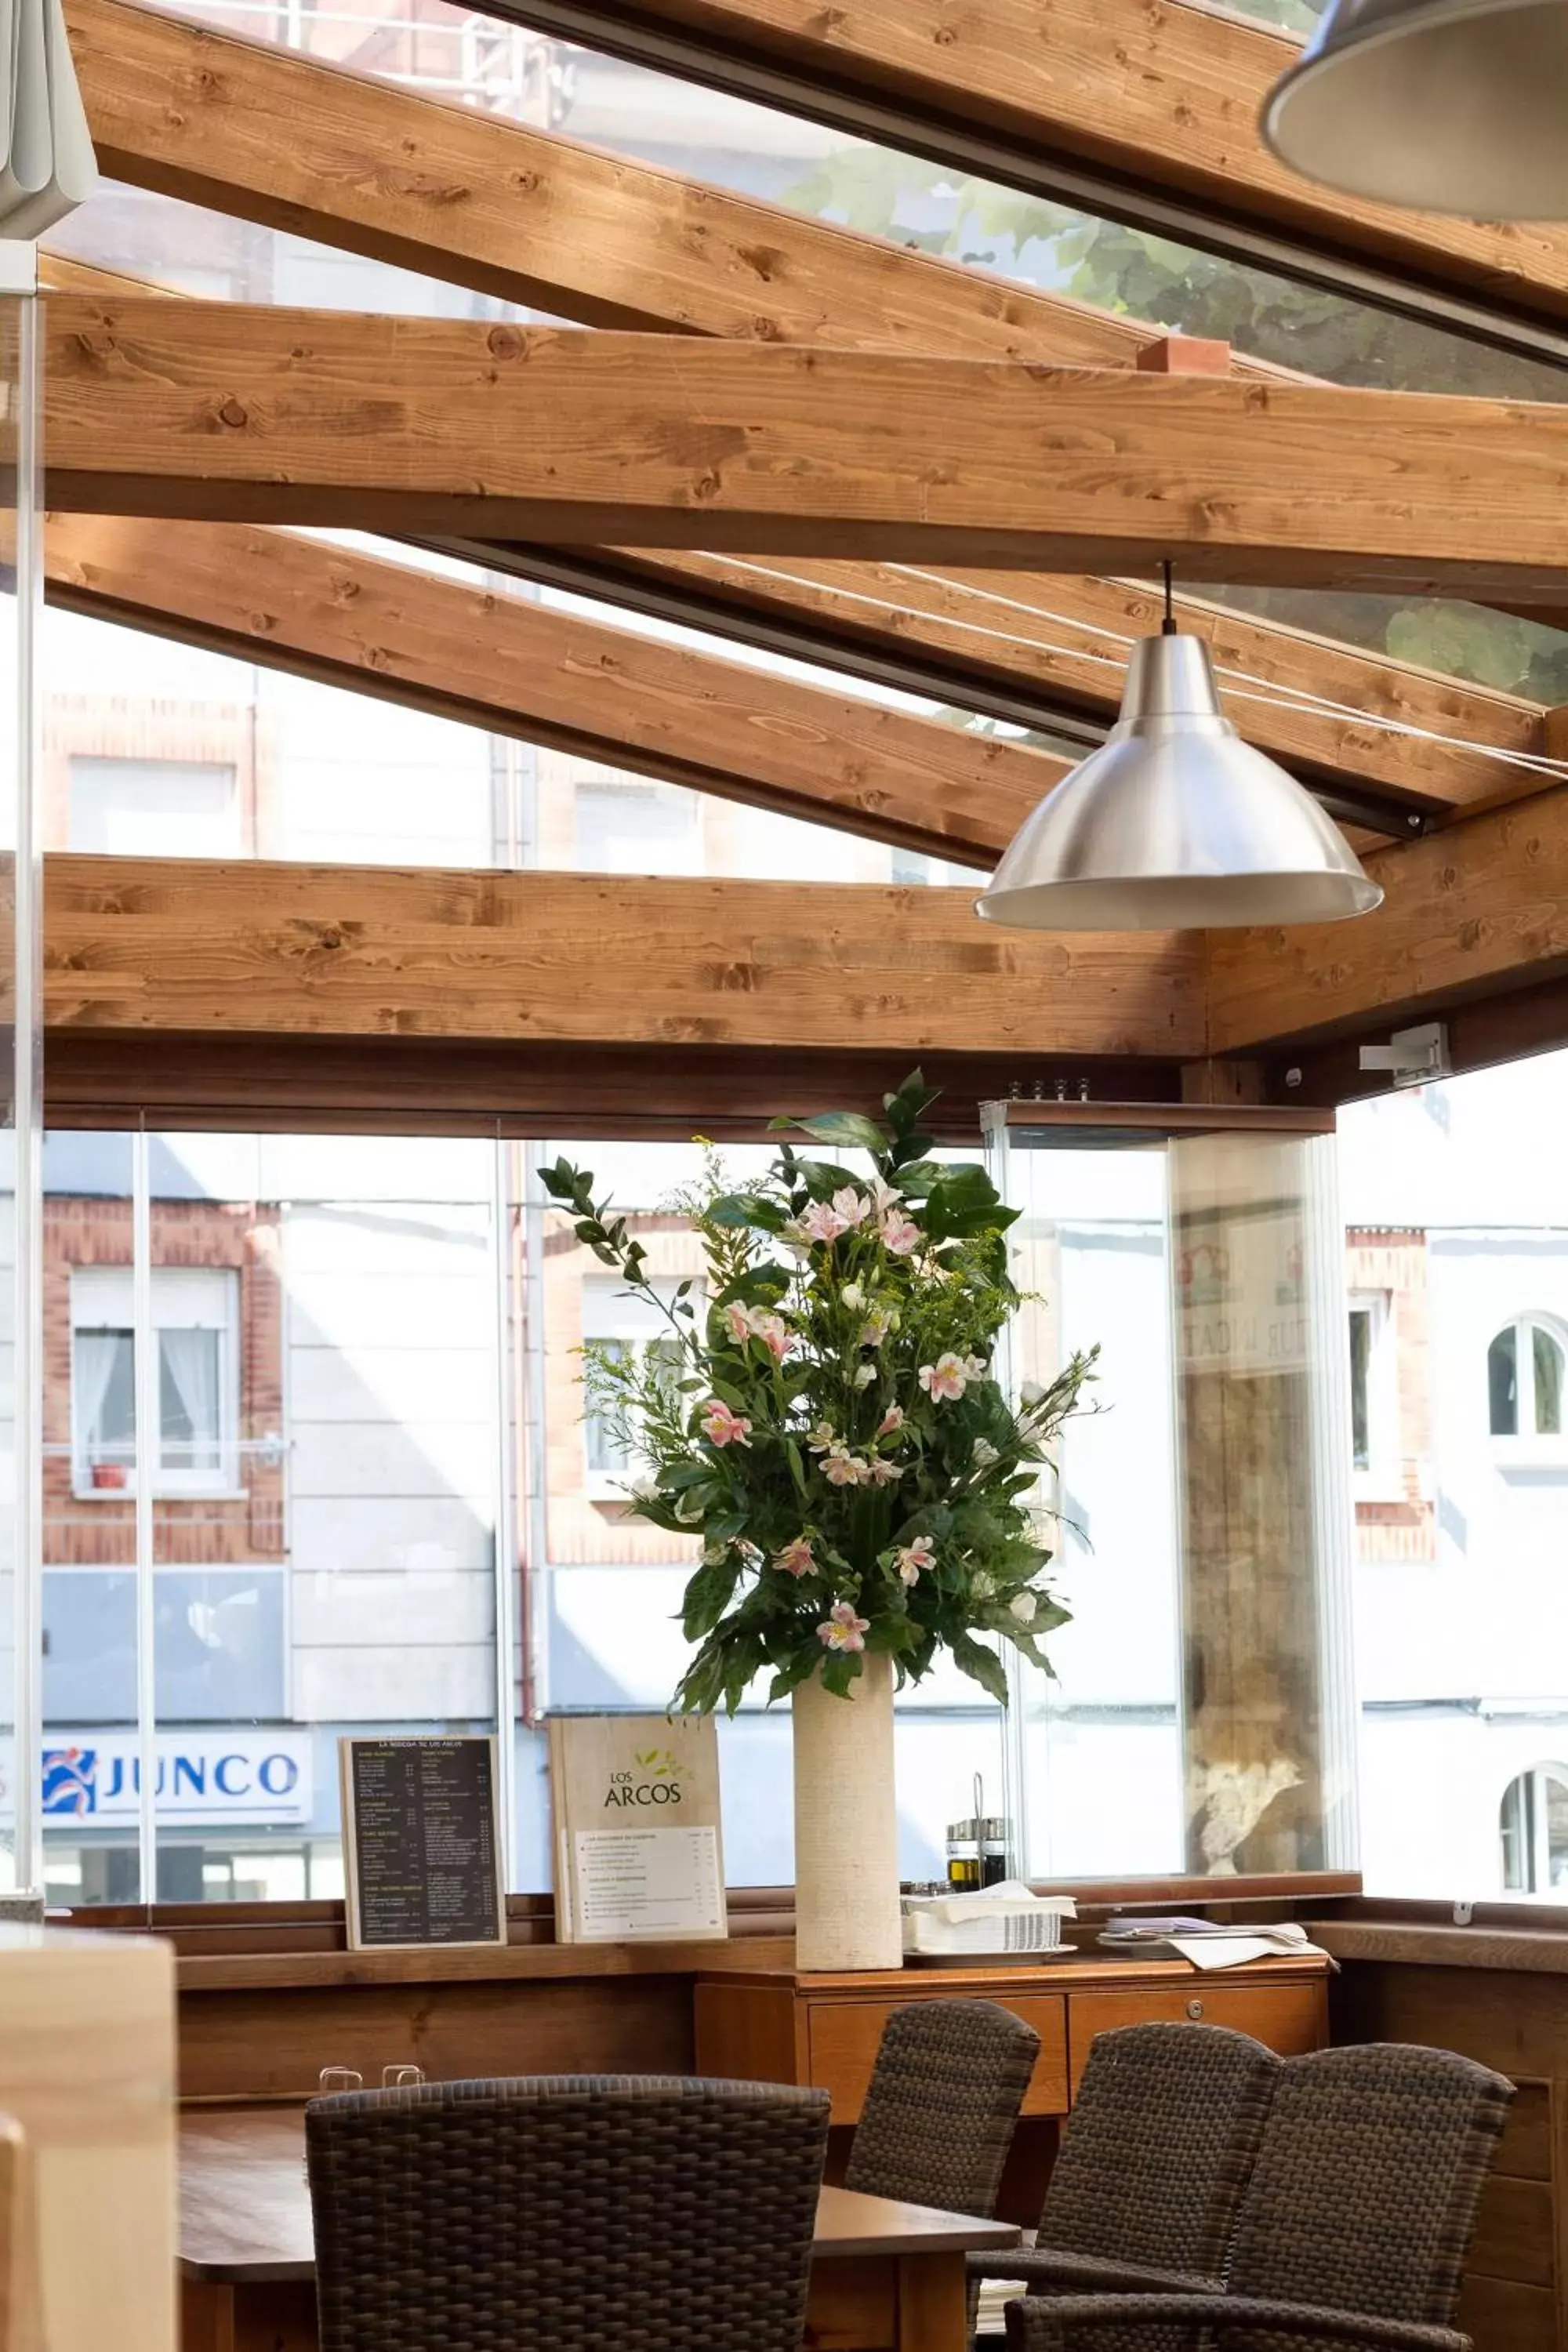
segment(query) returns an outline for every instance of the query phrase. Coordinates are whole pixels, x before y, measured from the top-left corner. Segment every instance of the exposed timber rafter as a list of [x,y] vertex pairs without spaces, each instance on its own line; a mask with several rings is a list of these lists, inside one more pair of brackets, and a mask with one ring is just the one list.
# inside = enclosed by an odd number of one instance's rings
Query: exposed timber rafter
[[[101,166],[119,180],[592,326],[1100,365],[1131,364],[1156,330],[1125,317],[581,144],[559,135],[126,0],[66,0],[73,54]],[[1284,371],[1240,357],[1237,372],[1275,377]]]
[[964,864],[988,868],[1067,763],[1035,750],[668,644],[657,638],[292,534],[241,526],[151,523],[132,519],[52,516],[46,539],[46,591],[52,603],[421,709]]
[[[709,334],[1117,364],[1136,360],[1151,331],[1136,321],[579,145],[568,140],[124,0],[68,0],[74,47],[100,152],[121,178],[585,320]],[[1115,701],[1115,671],[1091,659],[1100,627],[1138,632],[1149,608],[1141,588],[1082,578],[994,585],[1026,606],[1045,597],[1085,654],[1075,662],[1015,642],[1031,625],[1012,617],[986,641],[984,611],[963,579],[887,580],[873,567],[816,565],[815,582],[763,583],[697,554],[642,559],[658,595],[680,604],[696,625],[1019,723],[1094,739]],[[1283,708],[1237,695],[1231,713],[1248,738],[1288,761],[1351,813],[1398,826],[1401,808],[1436,814],[1446,803],[1531,788],[1529,772],[1431,739],[1449,734],[1518,753],[1539,749],[1539,708],[1189,601],[1182,619],[1213,638],[1218,657],[1279,689]],[[130,282],[46,253],[45,278],[62,290],[135,292]],[[1423,731],[1402,735],[1289,699],[1312,694]],[[1281,373],[1233,353],[1237,373]]]
[[[1121,703],[1125,641],[1159,629],[1159,592],[1137,582],[786,559],[752,561],[670,551],[560,548],[450,540],[443,551],[507,572],[905,688],[933,694],[1005,720],[1098,740]],[[1179,625],[1209,641],[1237,730],[1323,793],[1375,802],[1391,832],[1405,832],[1401,811],[1433,819],[1472,802],[1500,802],[1542,789],[1551,777],[1498,756],[1549,757],[1544,706],[1282,625],[1197,597],[1175,599]]]
[[1568,363],[1568,230],[1547,223],[1486,225],[1407,214],[1321,189],[1273,162],[1255,129],[1263,97],[1300,47],[1271,26],[1178,0],[992,0],[968,10],[949,0],[858,0],[824,11],[816,0],[489,0],[489,13],[978,174],[1333,289],[1507,348]]
[[1436,837],[1374,852],[1366,863],[1387,894],[1374,913],[1343,924],[1211,933],[1208,940],[1211,1052],[1267,1054],[1286,1045],[1380,1031],[1533,985],[1561,982],[1568,973],[1568,785],[1512,807],[1468,815]]
[[1195,934],[1056,937],[986,930],[965,891],[483,870],[475,872],[55,856],[45,862],[45,1017],[55,1029],[395,1038],[440,1037],[516,1042],[809,1048],[1191,1059],[1203,1050],[1203,940]]
[[1568,564],[1556,516],[1568,476],[1568,413],[1557,407],[1196,377],[1082,371],[694,339],[525,331],[508,326],[147,299],[109,302],[63,294],[45,305],[49,502],[58,509],[439,533],[1087,572],[1145,572],[1170,557],[1185,578],[1458,593],[1521,593],[1546,605],[1568,604]]

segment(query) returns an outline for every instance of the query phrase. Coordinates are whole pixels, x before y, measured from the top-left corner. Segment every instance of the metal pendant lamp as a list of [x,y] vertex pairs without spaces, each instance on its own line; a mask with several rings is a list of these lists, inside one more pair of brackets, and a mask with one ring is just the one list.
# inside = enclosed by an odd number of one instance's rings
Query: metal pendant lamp
[[1261,113],[1261,135],[1279,159],[1307,178],[1356,196],[1485,221],[1568,218],[1568,0],[1333,0],[1302,57],[1272,89]]
[[1369,912],[1384,894],[1365,874],[1342,834],[1311,796],[1273,761],[1243,741],[1221,712],[1207,644],[1168,622],[1165,634],[1136,643],[1130,656],[1121,717],[1107,738],[1040,803],[1012,843],[975,909],[988,922],[1032,929],[1136,930],[1326,921]]

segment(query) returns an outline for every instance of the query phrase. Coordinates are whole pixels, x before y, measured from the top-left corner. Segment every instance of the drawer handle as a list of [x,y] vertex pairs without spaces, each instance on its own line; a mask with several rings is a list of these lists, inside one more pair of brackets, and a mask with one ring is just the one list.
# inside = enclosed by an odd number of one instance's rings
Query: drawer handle
[[1186,2016],[1190,2021],[1198,2021],[1203,2020],[1205,2013],[1204,2002],[1198,1999],[1192,1999],[1186,2004]]

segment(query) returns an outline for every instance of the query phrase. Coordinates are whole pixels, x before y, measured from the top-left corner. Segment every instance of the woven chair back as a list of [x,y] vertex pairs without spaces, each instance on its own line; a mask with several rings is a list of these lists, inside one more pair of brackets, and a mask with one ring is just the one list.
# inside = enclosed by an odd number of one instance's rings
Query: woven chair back
[[862,2192],[975,2216],[994,2215],[1006,2158],[1040,2044],[1037,2032],[1010,2011],[990,2001],[930,2000],[906,2005],[889,2017],[855,2135],[845,2186]]
[[308,2167],[315,2227],[321,2352],[593,2352],[635,2345],[639,2352],[797,2352],[803,2331],[816,2203],[826,2145],[829,2101],[822,2091],[686,2078],[572,2076],[439,2084],[319,2099],[306,2109]]
[[1054,2250],[1217,2278],[1223,2273],[1229,2240],[1282,2066],[1280,2059],[1252,2038],[1222,2027],[1153,2021],[1101,2033],[1093,2042],[1049,2185],[1039,2231],[1040,2243]]
[[[1478,2201],[1514,2091],[1508,2080],[1456,2053],[1425,2047],[1373,2043],[1316,2052],[1284,2063],[1237,2225],[1227,2282],[1231,2294],[1328,2306],[1371,2316],[1442,2326],[1451,2324]],[[1244,2338],[1227,2333],[1228,2352],[1243,2352]],[[1247,2337],[1254,2352],[1269,2341],[1266,2336]],[[1296,2338],[1295,2352],[1310,2352],[1305,2339]]]

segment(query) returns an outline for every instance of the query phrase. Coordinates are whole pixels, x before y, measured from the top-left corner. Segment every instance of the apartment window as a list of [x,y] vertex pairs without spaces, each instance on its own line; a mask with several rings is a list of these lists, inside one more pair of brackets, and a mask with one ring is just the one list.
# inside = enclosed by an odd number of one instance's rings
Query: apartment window
[[575,798],[577,860],[584,870],[647,875],[694,874],[700,870],[702,845],[697,795],[682,787],[606,777],[578,783]]
[[72,850],[113,855],[229,856],[242,854],[244,848],[237,773],[233,764],[79,755],[70,760],[69,845]]
[[[626,1294],[618,1278],[587,1278],[583,1286],[584,1339],[597,1353],[624,1362],[640,1354],[671,1382],[679,1376],[681,1350],[659,1307],[652,1300]],[[584,1416],[584,1463],[590,1492],[616,1496],[640,1466],[639,1457],[628,1450],[604,1414],[586,1405]],[[659,1297],[673,1299],[675,1284],[655,1285]]]
[[1505,1326],[1493,1339],[1488,1351],[1488,1379],[1490,1434],[1500,1439],[1561,1438],[1564,1435],[1564,1344],[1559,1330],[1542,1318],[1526,1314]]
[[1348,1324],[1352,1472],[1357,1500],[1397,1499],[1401,1492],[1396,1334],[1390,1297],[1386,1291],[1352,1294],[1348,1306]]
[[1500,1814],[1504,1891],[1526,1894],[1548,1894],[1568,1887],[1568,1766],[1545,1762],[1516,1777],[1504,1791]]
[[[152,1273],[152,1315],[158,1353],[159,1454],[156,1483],[160,1494],[223,1491],[238,1484],[237,1275],[224,1269],[156,1268]],[[79,1492],[114,1492],[132,1486],[135,1454],[135,1386],[132,1276],[129,1268],[83,1268],[71,1276],[73,1476]]]

